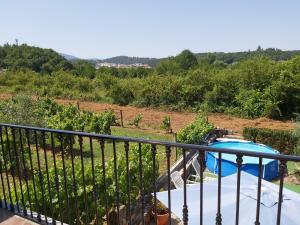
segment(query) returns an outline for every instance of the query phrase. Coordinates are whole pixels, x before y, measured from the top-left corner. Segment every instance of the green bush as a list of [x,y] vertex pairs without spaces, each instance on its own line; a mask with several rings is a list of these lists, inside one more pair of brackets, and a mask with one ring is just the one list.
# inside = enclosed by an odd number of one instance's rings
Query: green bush
[[[85,208],[85,198],[83,182],[82,171],[80,163],[75,163],[74,168],[74,172],[76,180],[76,189],[74,188],[72,168],[70,161],[66,162],[65,177],[63,167],[59,166],[57,168],[59,191],[56,190],[55,175],[54,167],[49,169],[50,192],[52,199],[51,203],[47,180],[47,172],[43,170],[41,174],[44,182],[41,184],[38,171],[34,171],[35,183],[35,190],[31,179],[29,182],[28,195],[25,183],[23,187],[25,202],[26,206],[29,207],[29,201],[28,196],[30,196],[33,210],[51,217],[51,209],[53,209],[54,218],[59,219],[61,214],[63,222],[68,222],[68,216],[70,216],[71,224],[86,224],[87,219],[89,224],[95,224],[95,209],[99,212],[100,224],[102,224],[102,219],[105,214],[105,203],[107,199],[109,209],[115,206],[116,190],[114,164],[113,158],[106,163],[106,193],[104,192],[105,186],[102,167],[100,162],[96,163],[94,168],[95,174],[95,187],[97,192],[96,205],[94,199],[92,168],[90,163],[86,163],[84,169],[86,194],[88,209]],[[129,152],[129,161],[130,187],[131,204],[134,205],[140,194],[139,165],[139,147],[136,145],[131,145]],[[148,194],[152,192],[153,177],[152,156],[151,145],[142,145],[141,151],[143,172],[144,194]],[[126,205],[128,197],[127,185],[126,158],[124,152],[118,153],[117,160],[117,171],[120,199],[120,204]],[[155,169],[156,175],[158,178],[159,165],[157,164]],[[21,193],[19,187],[17,192],[20,201]],[[79,221],[76,221],[77,209],[79,215]],[[37,202],[32,198],[37,194]],[[12,193],[13,198],[15,203],[16,196]],[[45,199],[45,206],[42,204]],[[70,201],[68,206],[67,199]],[[77,200],[77,208],[75,203]],[[59,196],[61,201],[59,203]]]
[[294,153],[294,149],[297,143],[298,139],[293,133],[292,131],[280,130],[274,130],[265,128],[261,128],[245,127],[243,130],[243,135],[245,139],[264,144],[270,146],[284,154],[292,154]]
[[165,116],[163,119],[161,127],[163,128],[161,129],[164,129],[167,133],[172,132],[171,123],[171,121],[170,116]]
[[297,141],[294,151],[295,156],[296,155],[300,155],[300,123],[298,122],[297,121],[293,134],[294,136]]
[[139,113],[133,118],[134,119],[127,124],[132,125],[136,126],[134,127],[139,127],[140,125],[141,120],[142,122],[143,116],[141,113]]
[[183,128],[178,134],[178,142],[186,143],[191,144],[201,144],[206,135],[212,130],[214,129],[214,125],[208,122],[206,118],[204,116],[198,115],[195,121]]

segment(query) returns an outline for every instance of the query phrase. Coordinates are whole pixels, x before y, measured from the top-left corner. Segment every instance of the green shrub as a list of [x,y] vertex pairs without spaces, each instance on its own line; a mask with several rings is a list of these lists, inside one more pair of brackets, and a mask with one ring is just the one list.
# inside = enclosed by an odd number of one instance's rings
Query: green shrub
[[298,122],[297,121],[293,134],[294,136],[297,141],[294,151],[295,156],[296,155],[300,155],[300,123]]
[[[97,192],[96,205],[94,199],[92,168],[90,163],[86,163],[84,169],[87,203],[88,209],[85,208],[85,198],[83,182],[82,171],[80,163],[74,163],[74,172],[76,180],[76,189],[74,188],[72,168],[70,160],[66,161],[65,177],[63,167],[59,166],[57,168],[59,192],[56,190],[55,175],[54,167],[49,169],[50,192],[52,196],[52,203],[50,200],[50,195],[48,190],[47,173],[44,169],[41,174],[44,182],[41,184],[38,171],[34,171],[35,183],[36,185],[34,189],[32,180],[29,180],[29,187],[28,189],[29,195],[27,195],[27,189],[24,183],[23,187],[25,203],[29,209],[29,201],[28,197],[31,196],[32,210],[51,217],[51,207],[55,218],[59,220],[61,214],[63,222],[68,222],[68,211],[71,220],[71,224],[84,224],[88,218],[88,224],[94,224],[95,220],[95,209],[98,209],[100,221],[99,224],[103,223],[102,219],[105,214],[105,203],[107,199],[109,209],[115,206],[116,190],[114,164],[113,158],[106,163],[106,193],[104,192],[105,186],[101,164],[100,162],[95,164],[94,170],[95,172],[95,187]],[[139,174],[140,170],[139,163],[139,149],[138,145],[131,145],[129,152],[129,161],[130,187],[131,204],[134,205],[140,194],[140,185]],[[152,192],[153,176],[152,154],[150,145],[142,145],[141,151],[143,172],[144,194],[148,194]],[[120,200],[120,204],[126,205],[128,197],[127,185],[126,158],[124,152],[119,152],[117,158],[117,171]],[[159,165],[157,164],[155,169],[156,177],[158,177]],[[17,193],[20,201],[21,192],[18,186]],[[79,221],[76,221],[77,209],[79,215]],[[33,198],[35,192],[37,195],[37,202]],[[13,198],[15,203],[16,196],[12,193]],[[43,205],[43,198],[45,201],[45,205]],[[67,203],[67,198],[69,201],[69,206]],[[60,194],[60,203],[58,196]],[[75,202],[77,200],[77,208]]]
[[140,125],[141,120],[142,122],[143,117],[141,113],[139,113],[133,118],[134,119],[127,124],[132,125],[136,126],[134,127],[139,127]]
[[270,146],[275,149],[285,154],[292,154],[294,153],[294,149],[297,143],[298,139],[293,133],[292,131],[280,130],[274,130],[265,128],[261,128],[245,127],[243,130],[243,135],[245,139],[264,144]]
[[198,115],[195,121],[183,128],[178,134],[178,142],[193,144],[201,144],[206,135],[212,130],[214,129],[214,125],[208,122],[206,118],[204,116]]
[[100,134],[111,134],[111,126],[115,124],[116,122],[116,118],[114,113],[112,110],[109,110],[105,111],[99,115],[100,114],[92,114],[89,124],[88,130],[86,131],[91,132],[92,132]]
[[161,129],[164,129],[167,133],[172,132],[171,123],[171,121],[170,116],[165,116],[163,119],[161,127],[163,128]]

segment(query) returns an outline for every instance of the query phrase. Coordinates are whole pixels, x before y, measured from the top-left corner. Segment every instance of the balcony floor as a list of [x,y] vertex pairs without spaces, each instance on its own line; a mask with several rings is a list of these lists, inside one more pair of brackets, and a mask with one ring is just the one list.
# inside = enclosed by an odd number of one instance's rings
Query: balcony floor
[[29,220],[27,220],[6,210],[4,209],[0,209],[0,225],[38,225],[38,224],[33,222]]

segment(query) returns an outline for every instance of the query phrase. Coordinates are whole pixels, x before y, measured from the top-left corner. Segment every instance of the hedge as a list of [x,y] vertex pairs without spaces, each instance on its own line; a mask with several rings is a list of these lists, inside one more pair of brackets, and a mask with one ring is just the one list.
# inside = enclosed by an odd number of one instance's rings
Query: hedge
[[245,127],[243,130],[243,135],[245,139],[264,144],[270,146],[284,154],[295,154],[294,150],[298,142],[298,138],[294,136],[292,131],[284,130],[279,130],[263,128]]

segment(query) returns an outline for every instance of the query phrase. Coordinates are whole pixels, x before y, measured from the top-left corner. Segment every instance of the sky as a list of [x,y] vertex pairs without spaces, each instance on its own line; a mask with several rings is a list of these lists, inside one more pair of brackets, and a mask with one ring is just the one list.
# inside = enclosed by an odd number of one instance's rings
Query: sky
[[59,52],[68,54],[83,58],[104,58],[122,55],[145,57],[165,57],[178,54],[185,49],[189,49],[194,52],[213,52],[217,51],[230,52],[256,49],[259,44],[262,48],[274,47],[285,50],[291,50],[300,49],[300,0],[294,0],[194,0],[110,0],[0,0],[0,45],[7,43],[13,44],[17,38],[20,44],[24,43],[45,48],[51,48]]

